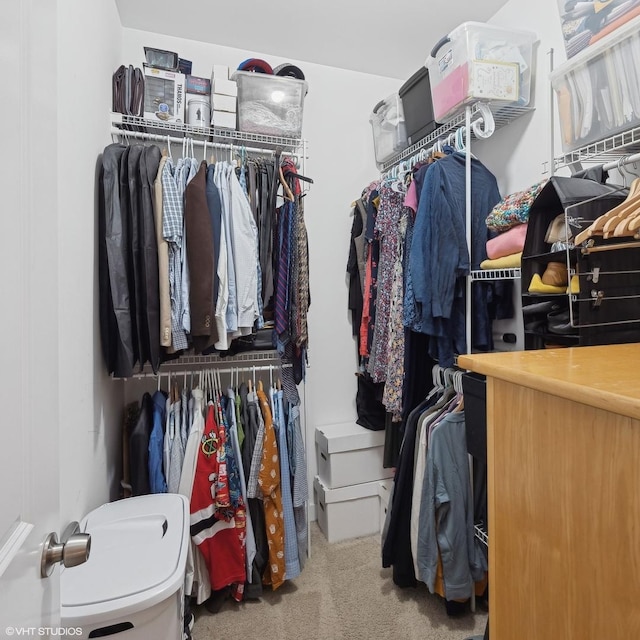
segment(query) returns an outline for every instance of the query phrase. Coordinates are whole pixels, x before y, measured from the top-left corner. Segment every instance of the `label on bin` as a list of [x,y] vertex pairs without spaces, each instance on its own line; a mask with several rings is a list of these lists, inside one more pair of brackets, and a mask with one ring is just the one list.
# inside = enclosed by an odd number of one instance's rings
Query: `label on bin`
[[471,66],[471,84],[469,94],[475,98],[490,100],[517,101],[519,97],[519,64],[513,63],[480,60],[474,60]]

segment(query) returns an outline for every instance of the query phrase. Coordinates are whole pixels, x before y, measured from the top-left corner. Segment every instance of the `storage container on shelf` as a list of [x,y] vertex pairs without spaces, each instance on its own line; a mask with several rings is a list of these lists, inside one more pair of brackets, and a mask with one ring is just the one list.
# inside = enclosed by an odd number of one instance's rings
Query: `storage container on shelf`
[[532,32],[505,29],[478,22],[464,22],[436,44],[425,64],[429,70],[435,121],[442,122],[449,120],[466,106],[477,101],[525,106],[529,104],[532,73],[532,50],[536,37]]
[[293,78],[253,72],[235,71],[232,77],[237,83],[238,100],[237,105],[239,131],[282,137],[300,138],[302,134],[304,100],[308,86],[306,81]]
[[399,90],[399,94],[402,104],[408,141],[409,146],[414,144],[434,131],[437,126],[433,113],[432,95],[428,69],[423,66],[407,80]]
[[397,93],[381,101],[374,107],[369,119],[373,130],[374,148],[376,163],[380,170],[383,163],[397,153],[403,150],[407,145],[407,138],[402,101]]
[[626,130],[640,125],[640,17],[633,20],[583,51],[552,72],[551,80],[557,99],[563,151],[568,152]]

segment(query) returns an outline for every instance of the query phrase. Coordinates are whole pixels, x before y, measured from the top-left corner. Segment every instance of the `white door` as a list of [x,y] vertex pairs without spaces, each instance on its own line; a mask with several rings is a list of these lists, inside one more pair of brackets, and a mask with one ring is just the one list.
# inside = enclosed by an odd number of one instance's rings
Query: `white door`
[[0,637],[52,635],[41,628],[59,628],[59,568],[47,580],[40,577],[41,547],[46,534],[53,531],[60,535],[58,465],[58,348],[57,183],[56,153],[57,135],[56,0],[2,0],[0,26],[1,100],[2,144],[0,154],[0,233],[3,241],[0,251],[0,446]]

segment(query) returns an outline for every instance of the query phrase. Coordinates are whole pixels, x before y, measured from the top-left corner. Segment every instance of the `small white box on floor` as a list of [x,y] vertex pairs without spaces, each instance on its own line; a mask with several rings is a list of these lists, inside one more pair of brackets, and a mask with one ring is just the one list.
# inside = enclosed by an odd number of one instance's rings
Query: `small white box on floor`
[[379,507],[380,501],[377,482],[364,483],[335,489],[328,489],[317,475],[314,481],[314,486],[316,497],[316,511],[318,524],[327,539],[331,543],[353,538],[374,535],[379,532]]
[[389,504],[393,480],[389,479],[378,482],[379,507],[380,529],[380,533],[382,533],[390,504]]
[[394,470],[383,468],[385,432],[369,430],[354,423],[346,423],[317,427],[315,436],[316,444],[318,474],[325,486],[331,489],[380,480],[392,477]]

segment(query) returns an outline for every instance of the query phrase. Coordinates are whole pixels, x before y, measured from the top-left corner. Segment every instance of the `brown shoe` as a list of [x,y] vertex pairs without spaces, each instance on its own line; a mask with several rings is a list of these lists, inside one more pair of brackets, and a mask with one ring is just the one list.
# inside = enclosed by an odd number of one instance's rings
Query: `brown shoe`
[[558,286],[566,286],[568,283],[568,273],[566,264],[559,262],[550,262],[542,276],[542,282],[547,285]]

